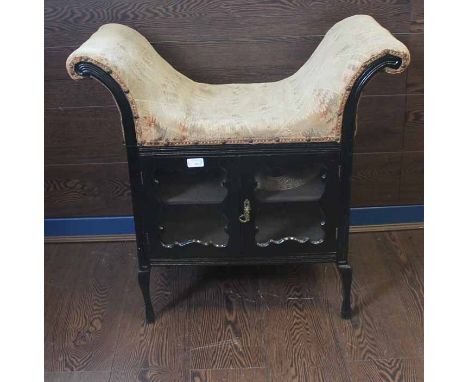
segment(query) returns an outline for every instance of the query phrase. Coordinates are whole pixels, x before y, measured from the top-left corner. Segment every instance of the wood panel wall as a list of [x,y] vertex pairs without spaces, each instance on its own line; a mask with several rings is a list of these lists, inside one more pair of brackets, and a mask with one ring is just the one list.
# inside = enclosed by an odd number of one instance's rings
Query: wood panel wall
[[307,60],[326,32],[336,22],[353,14],[370,14],[408,46],[412,55],[412,65],[402,76],[380,74],[369,84],[360,102],[353,185],[353,206],[368,206],[423,203],[423,0],[357,0],[327,1],[289,0],[267,1],[231,0],[45,0],[45,213],[46,217],[121,215],[131,214],[129,183],[120,127],[120,117],[111,95],[93,80],[73,81],[66,76],[65,61],[68,55],[104,23],[114,22],[126,24],[140,31],[175,68],[196,80],[211,83],[275,81],[293,73]]

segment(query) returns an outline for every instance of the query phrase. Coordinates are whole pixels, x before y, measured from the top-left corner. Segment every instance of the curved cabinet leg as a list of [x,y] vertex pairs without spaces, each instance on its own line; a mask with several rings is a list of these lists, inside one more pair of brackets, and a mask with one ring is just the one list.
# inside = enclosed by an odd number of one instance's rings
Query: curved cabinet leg
[[351,295],[352,273],[352,267],[348,264],[338,264],[338,268],[340,272],[342,284],[343,296],[343,300],[341,310],[341,317],[344,319],[351,319],[352,312],[351,305]]
[[139,270],[138,275],[138,280],[139,284],[143,297],[145,306],[146,316],[146,323],[153,323],[155,319],[154,317],[154,313],[151,301],[150,294],[150,268],[142,270]]

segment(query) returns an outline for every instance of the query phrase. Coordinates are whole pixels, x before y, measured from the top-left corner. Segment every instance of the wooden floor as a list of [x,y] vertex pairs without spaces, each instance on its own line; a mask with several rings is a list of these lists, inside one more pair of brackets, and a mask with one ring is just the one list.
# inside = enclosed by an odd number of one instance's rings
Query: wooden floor
[[353,296],[354,314],[352,321],[344,321],[339,316],[341,284],[334,265],[255,266],[249,267],[179,267],[155,268],[152,273],[152,295],[154,307],[159,313],[155,325],[145,325],[142,299],[137,285],[135,243],[46,244],[45,251],[45,381],[80,381],[243,382],[266,381],[277,382],[300,381],[423,381],[423,230],[351,235],[350,258],[354,272]]

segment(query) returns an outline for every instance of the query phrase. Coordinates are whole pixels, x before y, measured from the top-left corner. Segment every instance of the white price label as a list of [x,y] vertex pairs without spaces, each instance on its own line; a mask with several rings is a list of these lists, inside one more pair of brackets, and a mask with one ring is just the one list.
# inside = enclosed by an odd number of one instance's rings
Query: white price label
[[204,159],[202,158],[191,158],[187,159],[187,167],[191,168],[198,167],[204,167]]

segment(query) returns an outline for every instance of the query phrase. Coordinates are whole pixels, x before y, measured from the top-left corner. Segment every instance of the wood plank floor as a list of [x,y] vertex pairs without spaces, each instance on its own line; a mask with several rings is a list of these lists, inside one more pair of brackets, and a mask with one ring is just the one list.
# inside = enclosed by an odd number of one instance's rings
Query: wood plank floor
[[45,381],[68,382],[96,381],[218,382],[405,381],[423,381],[423,230],[351,234],[350,257],[354,272],[353,294],[354,316],[350,322],[339,318],[340,292],[341,285],[334,265],[255,266],[251,267],[168,267],[152,269],[152,302],[158,314],[155,325],[145,325],[142,299],[137,285],[135,246],[134,242],[100,243],[48,244],[45,248]]

